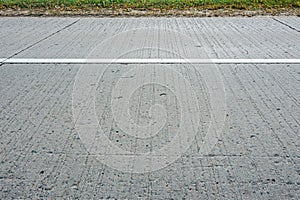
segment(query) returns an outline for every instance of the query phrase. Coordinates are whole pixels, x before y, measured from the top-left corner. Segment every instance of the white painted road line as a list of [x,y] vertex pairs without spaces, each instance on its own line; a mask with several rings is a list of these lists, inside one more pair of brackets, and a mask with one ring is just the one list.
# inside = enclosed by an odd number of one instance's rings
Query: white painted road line
[[170,64],[182,64],[186,63],[197,64],[300,64],[300,59],[46,59],[24,58],[9,58],[11,59],[0,58],[0,62],[3,64],[113,64]]

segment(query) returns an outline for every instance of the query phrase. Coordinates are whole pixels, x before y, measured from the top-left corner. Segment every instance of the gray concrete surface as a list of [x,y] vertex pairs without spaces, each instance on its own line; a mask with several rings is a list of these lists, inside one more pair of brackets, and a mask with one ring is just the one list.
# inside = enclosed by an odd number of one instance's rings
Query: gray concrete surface
[[[299,109],[300,89],[300,64],[225,64],[206,66],[208,70],[218,68],[221,79],[215,77],[211,82],[222,81],[226,98],[218,97],[226,102],[225,119],[221,133],[211,151],[203,153],[201,143],[210,121],[210,113],[213,109],[211,103],[219,98],[210,95],[201,70],[205,69],[203,65],[144,65],[140,66],[115,64],[111,65],[96,65],[103,73],[96,86],[95,106],[96,114],[107,137],[119,147],[136,154],[154,151],[166,145],[173,139],[181,114],[177,96],[171,90],[158,84],[147,84],[132,91],[129,110],[134,121],[140,124],[147,124],[151,118],[150,106],[157,102],[166,108],[167,120],[164,126],[157,135],[145,139],[135,138],[118,128],[111,109],[112,91],[118,80],[135,78],[143,82],[143,69],[152,69],[149,76],[153,79],[168,79],[182,89],[181,96],[187,94],[186,86],[166,72],[157,73],[156,68],[165,68],[176,69],[191,84],[200,107],[193,112],[199,113],[201,129],[194,131],[194,140],[189,148],[178,159],[159,170],[141,173],[119,171],[105,164],[94,154],[88,151],[77,130],[72,106],[74,94],[74,85],[78,79],[80,69],[94,65],[62,64],[0,64],[0,199],[59,199],[63,198],[80,199],[222,199],[300,199],[300,113]],[[158,58],[237,58],[300,58],[300,38],[299,27],[300,21],[298,17],[258,17],[254,18],[74,18],[0,18],[0,58]],[[127,76],[127,72],[137,67],[140,73]],[[187,99],[183,104],[194,107]],[[114,156],[104,151],[105,156]],[[83,81],[90,81],[90,76]]]

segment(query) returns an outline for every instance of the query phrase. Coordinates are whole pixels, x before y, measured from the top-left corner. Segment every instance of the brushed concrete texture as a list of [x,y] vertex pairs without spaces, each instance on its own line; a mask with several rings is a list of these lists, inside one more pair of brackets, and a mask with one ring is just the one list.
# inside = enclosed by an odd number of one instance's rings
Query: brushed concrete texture
[[[95,65],[63,64],[1,64],[0,69],[0,199],[66,199],[263,199],[300,199],[300,106],[300,64],[223,64],[208,66],[206,72],[203,65],[173,64],[138,65],[128,64]],[[0,18],[0,57],[29,58],[167,58],[247,58],[300,58],[300,33],[296,30],[300,19],[295,17],[216,18],[19,18]],[[188,105],[191,113],[199,113],[200,128],[194,131],[194,138],[189,148],[177,159],[161,169],[143,173],[127,172],[117,170],[97,159],[97,155],[89,152],[78,132],[74,118],[74,93],[79,97],[92,94],[92,90],[77,94],[74,88],[83,67],[96,67],[102,72],[95,87],[95,111],[105,135],[118,147],[136,154],[155,151],[169,144],[174,137],[182,116],[181,107]],[[121,104],[111,108],[113,100],[121,100],[132,89],[128,110],[134,122],[145,125],[153,119],[150,107],[158,103],[165,108],[166,122],[157,134],[147,138],[137,138],[120,129],[114,117],[113,109],[122,110]],[[213,110],[212,102],[219,102],[225,101],[226,107],[222,130],[211,151],[203,153],[201,143],[211,120],[210,115]],[[188,85],[167,71],[161,70],[167,67],[171,70],[177,70],[191,86],[199,106],[193,110],[195,106],[188,97],[182,101],[172,88],[171,83],[182,89],[180,95],[189,97]],[[136,88],[118,89],[119,95],[111,95],[120,80],[137,80]],[[225,98],[211,95],[217,88],[222,81]],[[154,83],[158,79],[166,82],[168,87]],[[82,86],[93,78],[92,75],[83,79]],[[207,73],[216,68],[219,76]],[[145,81],[145,77],[153,80],[153,85]],[[113,156],[106,152],[102,152],[106,157]],[[139,69],[134,73],[130,73],[130,69]],[[206,74],[211,75],[210,79],[205,79]],[[179,145],[175,148],[184,148]]]
[[[193,43],[186,46],[178,46],[181,44],[172,44],[173,38],[166,38],[165,42],[165,46],[174,49],[178,48],[180,53],[184,55],[183,50],[196,47],[201,51],[206,51],[210,59],[211,58],[299,58],[300,51],[299,42],[299,32],[290,28],[291,27],[298,28],[299,22],[299,17],[278,17],[274,18],[270,17],[259,17],[255,18],[0,18],[1,32],[1,45],[0,57],[6,57],[16,54],[15,57],[46,58],[81,58],[86,56],[101,43],[113,36],[128,31],[136,29],[148,29],[149,36],[145,35],[147,38],[139,48],[146,47],[151,43],[163,40],[156,37],[151,37],[152,29],[158,29],[162,31],[169,30],[180,33],[192,38]],[[124,43],[121,41],[116,40],[114,45],[129,51],[133,49],[130,42]],[[107,45],[106,48],[101,50],[106,58],[114,58],[118,52],[111,52]],[[140,37],[133,32],[128,35],[129,39],[134,39]],[[198,55],[185,55],[188,58],[198,58]],[[165,55],[155,55],[155,57],[162,57]],[[275,20],[281,20],[285,25]]]

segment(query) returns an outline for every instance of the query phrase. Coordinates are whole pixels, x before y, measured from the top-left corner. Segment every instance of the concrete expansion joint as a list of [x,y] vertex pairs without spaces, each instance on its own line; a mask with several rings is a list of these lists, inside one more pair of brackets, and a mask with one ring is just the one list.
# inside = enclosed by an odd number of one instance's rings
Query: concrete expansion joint
[[78,19],[73,22],[56,31],[45,37],[32,44],[17,52],[6,58],[2,60],[0,59],[1,63],[0,61],[0,66],[2,66],[6,60],[10,59],[25,51],[42,42],[57,34],[62,31],[65,30],[70,27],[77,23],[80,19]]
[[300,33],[300,30],[299,30],[296,28],[278,19],[274,17],[272,19],[285,26],[291,29]]

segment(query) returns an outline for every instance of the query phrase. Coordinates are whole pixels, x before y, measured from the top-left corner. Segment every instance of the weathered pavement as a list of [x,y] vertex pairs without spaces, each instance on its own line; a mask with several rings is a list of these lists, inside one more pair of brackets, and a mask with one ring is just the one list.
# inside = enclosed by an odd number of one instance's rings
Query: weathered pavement
[[[168,199],[300,199],[300,64],[230,64],[206,65],[170,64],[166,65],[102,64],[2,64],[0,70],[0,199],[33,198],[71,198]],[[61,18],[0,18],[0,58],[56,58],[130,58],[233,59],[251,58],[262,59],[300,59],[300,20],[296,17],[258,17],[254,18]],[[152,171],[151,160],[145,173],[137,173],[136,168],[131,166],[118,170],[98,157],[94,151],[89,151],[77,125],[83,125],[86,133],[92,130],[87,127],[90,113],[84,113],[91,104],[83,105],[90,88],[95,89],[95,98],[87,97],[95,102],[95,109],[102,131],[96,137],[104,134],[117,146],[136,155],[154,151],[170,144],[180,123],[187,121],[180,109],[185,106],[191,110],[194,105],[189,95],[193,95],[200,105],[190,115],[196,113],[199,118],[199,130],[194,130],[191,145],[185,152],[183,145],[173,146],[174,150],[183,150],[182,154],[173,162],[162,168]],[[128,109],[134,122],[145,125],[161,110],[166,112],[166,120],[158,133],[147,138],[138,138],[120,128],[116,122],[122,114],[122,97],[130,94]],[[212,149],[203,152],[201,143],[211,121],[217,121],[219,115],[224,115],[221,130]],[[114,162],[117,157],[107,151],[107,142],[100,140],[97,148],[105,147],[103,154],[115,164],[121,166],[125,163]],[[136,81],[134,87],[117,88],[115,97],[113,92],[119,80],[132,80]],[[168,70],[177,70],[189,84],[176,77]],[[102,76],[93,83],[93,72],[98,70]],[[150,106],[158,103],[166,109],[159,108],[151,111]],[[215,110],[213,105],[226,105],[224,110]],[[179,135],[188,133],[193,128],[187,127]],[[174,156],[170,154],[162,155],[161,163],[168,159],[163,156]],[[210,74],[212,69],[218,69],[218,74]],[[206,73],[212,76],[205,80]],[[151,127],[144,132],[150,134]],[[92,72],[84,74],[83,69]],[[166,87],[159,83],[168,83]],[[145,79],[153,80],[150,84]],[[175,89],[180,88],[180,95]]]

